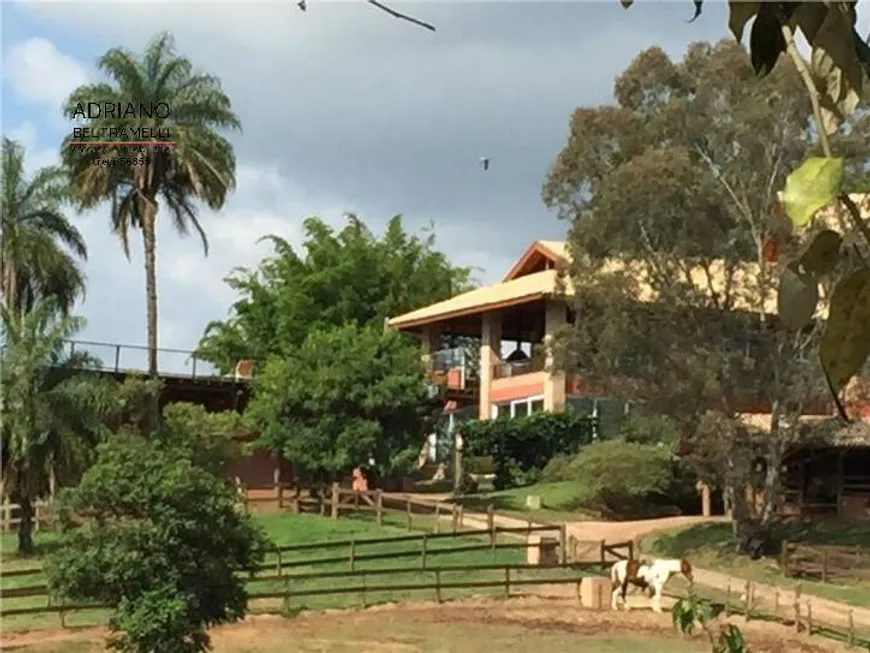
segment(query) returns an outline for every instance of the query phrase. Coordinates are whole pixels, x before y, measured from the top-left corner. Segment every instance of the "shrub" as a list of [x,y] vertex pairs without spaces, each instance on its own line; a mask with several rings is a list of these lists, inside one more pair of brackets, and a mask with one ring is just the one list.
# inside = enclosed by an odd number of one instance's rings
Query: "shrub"
[[569,480],[572,478],[571,473],[571,465],[574,459],[573,455],[560,454],[553,457],[544,468],[541,473],[541,478],[546,481],[551,482],[556,482]]
[[654,445],[646,445],[621,441],[595,442],[585,448],[575,457],[570,466],[570,477],[577,481],[577,502],[579,506],[611,515],[643,514],[649,512],[649,504],[662,497],[669,489],[672,481],[671,456],[667,448]]
[[193,461],[199,453],[184,432],[177,438],[164,429],[158,437],[145,438],[121,433],[100,446],[96,463],[87,471],[78,487],[62,491],[60,502],[61,544],[47,561],[46,570],[51,590],[73,601],[94,601],[115,606],[110,621],[110,648],[126,653],[199,653],[210,649],[206,627],[243,618],[247,595],[239,571],[255,571],[268,544],[249,518],[235,511],[236,495],[230,486]]
[[494,464],[495,484],[497,489],[538,480],[538,473],[555,455],[576,453],[582,445],[592,442],[593,419],[570,411],[560,413],[543,412],[520,418],[503,417],[485,421],[473,420],[461,425],[463,437],[466,444],[466,456],[491,456]]

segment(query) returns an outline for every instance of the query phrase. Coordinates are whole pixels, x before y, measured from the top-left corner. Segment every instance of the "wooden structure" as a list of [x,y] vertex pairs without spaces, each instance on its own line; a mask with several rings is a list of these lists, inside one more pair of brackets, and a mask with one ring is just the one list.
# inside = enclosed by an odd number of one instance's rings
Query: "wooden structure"
[[836,516],[854,519],[870,519],[870,421],[862,419],[844,427],[838,418],[807,426],[801,446],[790,453],[786,461],[785,502],[783,510],[785,514],[804,516]]

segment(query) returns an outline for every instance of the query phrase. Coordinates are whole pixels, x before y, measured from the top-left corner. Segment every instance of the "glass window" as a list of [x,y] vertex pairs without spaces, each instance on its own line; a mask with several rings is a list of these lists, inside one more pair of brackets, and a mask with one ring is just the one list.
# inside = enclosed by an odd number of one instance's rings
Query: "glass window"
[[544,403],[543,399],[536,399],[531,402],[531,407],[529,412],[534,413],[540,412],[544,410]]
[[525,416],[529,414],[529,403],[526,401],[521,401],[513,404],[513,417],[521,417]]

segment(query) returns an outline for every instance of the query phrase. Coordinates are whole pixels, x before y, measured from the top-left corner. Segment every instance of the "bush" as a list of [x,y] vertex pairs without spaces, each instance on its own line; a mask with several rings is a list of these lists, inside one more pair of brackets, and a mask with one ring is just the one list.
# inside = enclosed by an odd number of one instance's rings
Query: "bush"
[[651,512],[649,505],[659,503],[670,488],[672,482],[671,455],[665,447],[617,441],[595,442],[584,448],[570,463],[570,477],[577,482],[577,503],[581,507],[614,516],[645,516]]
[[544,468],[541,473],[542,480],[550,482],[555,482],[571,480],[571,465],[574,459],[574,455],[559,454],[551,459]]
[[115,606],[110,621],[110,648],[127,653],[199,653],[210,649],[206,628],[243,618],[247,596],[239,571],[255,571],[268,544],[248,516],[239,514],[235,507],[237,498],[231,486],[194,462],[201,450],[193,446],[186,432],[173,439],[173,432],[163,429],[158,437],[145,438],[121,433],[99,447],[97,462],[87,471],[78,487],[62,491],[58,509],[61,525],[60,545],[45,566],[51,590],[73,601],[94,601]]
[[494,464],[495,486],[498,489],[537,481],[539,472],[555,455],[576,453],[583,445],[592,441],[594,419],[569,411],[559,413],[542,412],[519,418],[502,417],[487,421],[472,420],[462,425],[462,433],[466,446],[466,456],[491,456]]

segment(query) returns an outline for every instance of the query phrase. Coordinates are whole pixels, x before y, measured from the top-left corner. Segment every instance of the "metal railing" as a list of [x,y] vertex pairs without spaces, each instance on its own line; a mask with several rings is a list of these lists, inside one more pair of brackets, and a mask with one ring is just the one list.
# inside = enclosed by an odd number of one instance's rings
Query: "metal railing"
[[544,371],[546,366],[546,360],[544,356],[534,356],[527,359],[510,362],[504,362],[494,365],[493,372],[493,378],[497,379],[504,378],[508,378],[536,372]]
[[[85,352],[99,360],[98,369],[118,373],[146,373],[148,369],[148,347],[139,345],[129,345],[77,340],[71,340],[67,342],[69,354]],[[163,348],[158,348],[158,375],[163,376],[171,376],[193,378],[211,378],[232,377],[232,375],[222,375],[213,364],[197,358],[194,351]]]

